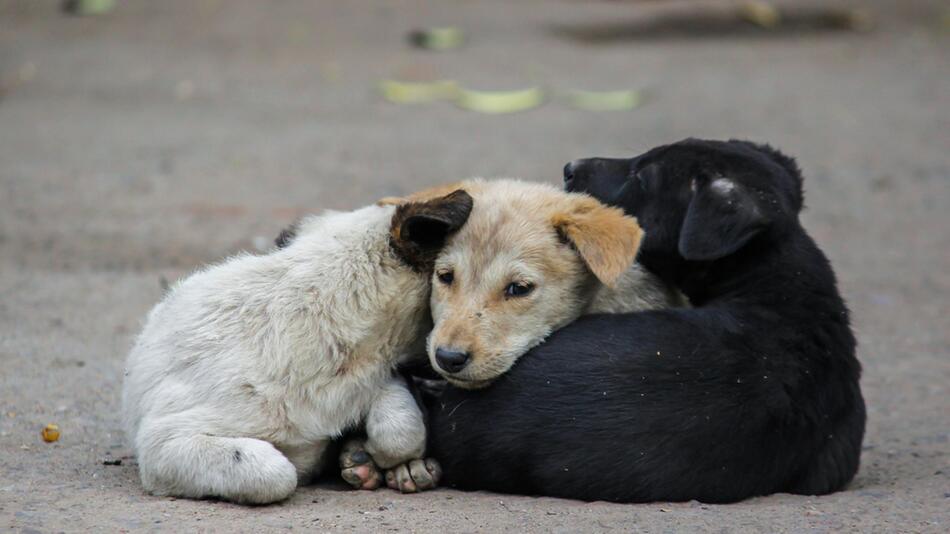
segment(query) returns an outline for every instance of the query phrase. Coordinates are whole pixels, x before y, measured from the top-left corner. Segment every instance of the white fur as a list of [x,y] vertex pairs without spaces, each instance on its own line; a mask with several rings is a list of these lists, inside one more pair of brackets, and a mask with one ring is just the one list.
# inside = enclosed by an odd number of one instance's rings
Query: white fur
[[733,192],[736,188],[736,184],[732,181],[726,178],[719,178],[710,183],[710,190],[720,195],[727,195]]
[[299,482],[320,470],[327,441],[366,420],[369,450],[383,468],[423,456],[426,433],[419,408],[393,369],[401,358],[424,351],[423,341],[428,325],[428,280],[395,257],[389,244],[389,229],[395,207],[370,206],[353,212],[333,212],[306,220],[289,246],[264,255],[240,255],[198,272],[176,285],[151,313],[127,360],[123,399],[124,423],[138,458],[142,484],[151,493],[195,498],[216,497],[243,503],[268,503],[288,498]]

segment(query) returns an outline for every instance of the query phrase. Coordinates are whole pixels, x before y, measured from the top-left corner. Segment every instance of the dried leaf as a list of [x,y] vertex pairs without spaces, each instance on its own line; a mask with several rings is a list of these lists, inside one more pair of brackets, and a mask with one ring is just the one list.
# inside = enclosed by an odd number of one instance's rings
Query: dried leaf
[[745,20],[764,28],[770,29],[776,27],[780,22],[781,17],[778,9],[769,3],[761,0],[751,0],[742,3],[738,8],[738,15]]
[[410,33],[409,38],[410,43],[416,47],[439,51],[448,50],[460,47],[464,41],[464,34],[459,28],[452,26],[446,27],[438,27],[416,30]]
[[537,87],[511,91],[476,91],[461,89],[458,95],[457,103],[460,108],[482,113],[493,114],[511,113],[531,109],[543,103],[544,99],[544,92]]
[[414,103],[429,102],[439,100],[452,100],[456,95],[459,88],[454,80],[442,80],[431,82],[406,82],[391,80],[385,80],[379,83],[379,89],[383,97],[387,100],[394,103]]

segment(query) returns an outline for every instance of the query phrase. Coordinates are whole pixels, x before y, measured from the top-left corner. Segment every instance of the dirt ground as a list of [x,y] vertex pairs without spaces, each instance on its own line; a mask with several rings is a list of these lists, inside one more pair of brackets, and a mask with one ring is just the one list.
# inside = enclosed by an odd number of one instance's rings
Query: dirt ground
[[[950,530],[950,71],[950,33],[945,2],[917,0],[854,2],[876,15],[871,32],[836,31],[805,12],[788,29],[762,30],[722,17],[728,1],[519,1],[447,2],[124,0],[106,17],[63,17],[55,0],[0,0],[0,528],[26,532],[160,530],[236,532],[282,530],[465,532],[694,531],[792,531],[945,532]],[[434,183],[477,175],[558,181],[565,161],[589,155],[627,155],[688,136],[768,140],[798,158],[806,174],[806,226],[832,259],[855,319],[869,417],[861,470],[848,490],[825,497],[775,495],[726,506],[685,503],[622,505],[439,490],[424,495],[347,491],[331,485],[304,488],[282,505],[252,508],[217,502],[154,498],[143,493],[118,418],[123,358],[147,310],[160,298],[163,283],[234,251],[262,247],[297,215],[325,208],[349,208]],[[382,101],[374,87],[380,79],[454,78],[467,87],[495,90],[541,85],[555,94],[543,107],[514,115],[488,116],[441,103],[399,106]],[[601,89],[643,88],[645,104],[632,112],[599,113],[570,109],[561,96],[570,89]],[[464,28],[469,42],[457,51],[439,53],[412,49],[404,38],[412,28],[449,24]],[[46,423],[57,423],[63,433],[57,443],[43,443],[39,433]],[[787,0],[796,9],[846,3]]]

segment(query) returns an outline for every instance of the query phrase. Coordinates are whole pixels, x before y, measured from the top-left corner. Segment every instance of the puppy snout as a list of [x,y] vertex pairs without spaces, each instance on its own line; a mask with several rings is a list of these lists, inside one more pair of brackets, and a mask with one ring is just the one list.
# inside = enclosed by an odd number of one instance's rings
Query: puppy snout
[[574,160],[566,164],[563,169],[564,184],[566,190],[571,191],[574,183],[575,177],[576,166],[578,161]]
[[566,164],[564,168],[564,186],[565,190],[571,192],[584,191],[592,171],[592,167],[596,167],[597,163],[600,158],[585,158],[583,159],[576,159]]
[[470,355],[465,352],[439,347],[436,351],[436,362],[440,368],[449,373],[456,373],[464,369],[470,359]]

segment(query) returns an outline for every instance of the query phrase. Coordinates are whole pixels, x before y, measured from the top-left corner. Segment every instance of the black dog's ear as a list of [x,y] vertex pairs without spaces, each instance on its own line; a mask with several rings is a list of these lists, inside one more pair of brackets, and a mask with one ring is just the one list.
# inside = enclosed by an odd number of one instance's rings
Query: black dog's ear
[[461,228],[468,218],[473,205],[473,198],[463,190],[459,189],[447,195],[419,202],[410,202],[398,206],[392,220],[390,232],[392,246],[398,256],[414,268],[421,271],[431,270],[436,256],[449,236]]
[[796,212],[801,211],[803,204],[803,179],[801,171],[795,160],[769,145],[739,140],[730,140],[730,143],[734,143],[744,145],[764,155],[784,170],[793,181],[792,200],[791,208]]
[[765,229],[769,222],[751,195],[740,185],[726,177],[716,177],[710,180],[698,179],[693,182],[694,195],[688,207],[680,235],[678,246],[679,252],[685,259],[693,261],[707,261],[719,259],[737,251],[756,235]]

